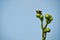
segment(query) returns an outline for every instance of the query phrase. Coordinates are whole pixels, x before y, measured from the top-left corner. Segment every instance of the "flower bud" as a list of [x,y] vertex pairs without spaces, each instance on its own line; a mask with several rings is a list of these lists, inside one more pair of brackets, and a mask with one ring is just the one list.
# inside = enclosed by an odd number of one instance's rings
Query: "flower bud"
[[45,34],[46,32],[50,32],[51,31],[50,28],[45,28],[44,30]]
[[44,30],[45,34],[47,31],[46,27]]
[[51,31],[50,28],[47,28],[47,32],[50,32]]
[[39,18],[40,18],[40,14],[36,14],[36,17]]
[[46,19],[49,19],[50,17],[49,13],[48,15],[47,13],[45,16]]
[[51,16],[50,20],[52,21],[53,19]]
[[42,20],[43,19],[43,15],[40,15],[40,19]]

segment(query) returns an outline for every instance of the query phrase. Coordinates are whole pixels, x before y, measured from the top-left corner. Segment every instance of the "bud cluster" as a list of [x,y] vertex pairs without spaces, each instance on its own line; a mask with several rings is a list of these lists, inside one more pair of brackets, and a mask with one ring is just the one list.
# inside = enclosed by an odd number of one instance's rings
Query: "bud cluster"
[[43,16],[41,12],[43,11],[37,10],[36,9],[36,14],[37,12],[36,17],[39,18],[42,22],[43,20]]
[[38,10],[36,10],[36,14],[37,12],[36,17],[39,18],[41,20],[41,24],[42,32],[42,40],[45,40],[46,39],[46,35],[48,31],[49,32],[52,30],[49,28],[47,28],[47,26],[50,22],[51,24],[51,22],[53,19],[53,18],[50,14],[46,14],[45,16],[46,22],[46,24],[43,28],[43,24],[44,16],[42,15],[42,11]]
[[45,28],[44,31],[46,33],[51,31],[50,28]]
[[53,19],[51,15],[49,14],[47,14],[45,15],[46,21],[47,24],[51,23],[51,22]]

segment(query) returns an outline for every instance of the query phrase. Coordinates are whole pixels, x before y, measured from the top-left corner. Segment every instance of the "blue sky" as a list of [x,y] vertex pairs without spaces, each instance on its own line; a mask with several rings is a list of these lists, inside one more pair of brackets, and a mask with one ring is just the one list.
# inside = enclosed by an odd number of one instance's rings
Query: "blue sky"
[[52,23],[51,23],[47,26],[51,28],[51,32],[47,34],[47,40],[60,40],[60,35],[59,37],[60,31],[59,32],[60,28],[59,25],[60,27],[59,23],[60,25],[60,18],[59,20],[60,12],[60,2],[59,4],[60,0],[0,0],[0,40],[41,40],[41,34],[40,21],[41,20],[37,19],[35,15],[36,15],[36,12],[35,12],[37,9],[42,10],[43,15],[45,15],[47,13],[51,14],[53,16],[54,20],[53,19]]

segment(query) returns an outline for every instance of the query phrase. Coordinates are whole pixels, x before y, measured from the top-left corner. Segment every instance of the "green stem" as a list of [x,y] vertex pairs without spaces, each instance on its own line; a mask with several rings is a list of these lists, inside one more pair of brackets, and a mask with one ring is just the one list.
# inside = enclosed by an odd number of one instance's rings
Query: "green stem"
[[44,37],[43,25],[43,21],[41,21],[41,25],[42,31],[42,40],[46,39]]
[[43,27],[43,21],[41,21],[41,25],[42,31],[42,40],[45,40],[46,38],[47,33],[44,33],[44,29],[45,28],[46,28],[48,24],[46,23],[45,27],[44,28]]
[[[47,33],[48,32],[44,33],[44,40],[46,40],[46,37]],[[46,24],[43,30],[46,29],[48,24],[46,22]]]
[[42,40],[45,40],[44,33],[43,29],[42,32]]
[[41,27],[43,31],[43,21],[41,21]]
[[48,26],[47,22],[44,28],[47,28],[47,24]]
[[46,38],[47,32],[46,34],[45,32],[45,40]]

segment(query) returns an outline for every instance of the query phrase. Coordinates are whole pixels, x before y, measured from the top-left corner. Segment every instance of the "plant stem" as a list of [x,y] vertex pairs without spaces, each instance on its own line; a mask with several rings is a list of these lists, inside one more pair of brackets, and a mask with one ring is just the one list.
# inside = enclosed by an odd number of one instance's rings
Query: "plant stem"
[[[47,31],[45,34],[45,38],[46,40]],[[46,22],[45,28],[47,28],[47,24],[48,25]]]
[[42,40],[45,40],[44,35],[43,25],[43,21],[41,21],[41,25],[42,31]]
[[41,27],[43,31],[43,21],[41,21]]
[[45,40],[46,38],[47,33],[44,33],[44,29],[45,28],[46,28],[48,24],[46,23],[45,27],[44,28],[43,27],[43,21],[41,21],[41,25],[42,31],[42,40]]
[[42,40],[45,40],[44,33],[43,29],[42,32]]
[[48,24],[46,22],[46,24],[44,28],[46,28]]
[[46,34],[45,32],[45,40],[46,38],[47,32]]

